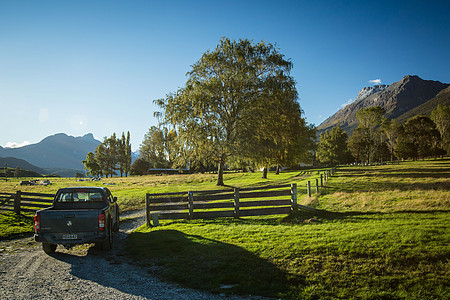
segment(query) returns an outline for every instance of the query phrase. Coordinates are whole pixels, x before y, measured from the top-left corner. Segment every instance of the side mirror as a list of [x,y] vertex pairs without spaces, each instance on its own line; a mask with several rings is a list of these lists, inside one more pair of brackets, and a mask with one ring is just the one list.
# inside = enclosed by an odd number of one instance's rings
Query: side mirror
[[117,197],[113,197],[113,202],[117,202]]

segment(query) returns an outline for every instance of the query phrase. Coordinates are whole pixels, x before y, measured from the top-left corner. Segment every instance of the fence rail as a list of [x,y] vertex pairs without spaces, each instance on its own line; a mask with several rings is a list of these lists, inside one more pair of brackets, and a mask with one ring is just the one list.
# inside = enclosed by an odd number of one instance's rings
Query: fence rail
[[15,193],[6,193],[0,192],[0,211],[13,211],[18,214],[22,212],[34,212],[37,210],[51,206],[55,194],[26,192],[18,191]]
[[[297,209],[312,211],[317,211],[314,208],[297,204],[297,184],[274,185],[263,187],[256,187],[237,189],[181,192],[152,194],[146,194],[146,218],[147,226],[151,225],[155,226],[159,226],[159,220],[170,219],[204,219],[224,217],[237,217],[267,215],[288,214]],[[311,197],[313,186],[318,194],[320,188],[325,188],[324,184],[335,172],[337,168],[332,168],[320,174],[320,178],[315,179],[315,187],[309,180],[306,185],[306,194]],[[304,189],[305,185],[298,187]]]
[[204,219],[224,217],[236,217],[264,215],[288,214],[297,206],[297,184],[283,185],[253,188],[206,191],[195,191],[175,193],[153,194],[146,194],[146,213],[147,225],[150,225],[152,219],[154,227],[159,224],[159,220],[166,219]]

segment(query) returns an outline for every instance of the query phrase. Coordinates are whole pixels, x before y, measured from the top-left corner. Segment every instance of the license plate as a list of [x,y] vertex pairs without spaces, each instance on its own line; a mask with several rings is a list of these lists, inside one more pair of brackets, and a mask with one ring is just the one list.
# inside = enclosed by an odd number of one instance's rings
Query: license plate
[[79,238],[77,236],[77,234],[64,234],[62,237],[62,239],[71,240]]

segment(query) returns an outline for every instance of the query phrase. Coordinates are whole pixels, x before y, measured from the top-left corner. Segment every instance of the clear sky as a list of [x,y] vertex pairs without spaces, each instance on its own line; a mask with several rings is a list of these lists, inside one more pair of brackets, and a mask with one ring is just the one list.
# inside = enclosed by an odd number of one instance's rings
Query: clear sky
[[281,53],[294,64],[292,74],[297,83],[300,104],[308,122],[318,125],[356,96],[360,89],[375,83],[390,84],[399,80],[406,75],[417,75],[424,79],[450,83],[450,1],[227,1],[153,1],[149,0],[71,1],[23,1],[0,0],[0,145],[35,143],[50,135],[62,132],[74,136],[92,133],[99,141],[115,132],[120,136],[122,132],[130,131],[133,150],[137,149],[149,127],[158,124],[152,113],[158,108],[151,102],[185,85],[190,66],[198,60],[205,51],[214,49],[223,36],[234,39],[247,38],[257,42],[263,40],[277,45]]

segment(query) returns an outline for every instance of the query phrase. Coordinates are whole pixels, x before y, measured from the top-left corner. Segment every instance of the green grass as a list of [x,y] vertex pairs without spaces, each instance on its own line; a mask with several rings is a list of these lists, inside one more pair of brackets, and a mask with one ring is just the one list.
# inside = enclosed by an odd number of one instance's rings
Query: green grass
[[[309,175],[298,172],[284,172],[279,175],[269,174],[269,180],[260,179],[261,173],[229,173],[225,175],[225,183],[230,186],[243,187],[280,183],[297,183],[299,190],[299,204],[310,205],[322,210],[314,213],[299,212],[290,216],[186,221],[161,221],[162,226],[154,228],[141,227],[127,239],[128,254],[140,265],[147,265],[164,279],[189,287],[220,293],[248,294],[295,299],[449,299],[450,258],[450,159],[410,162],[394,165],[340,168],[335,176],[325,183],[326,187],[310,198],[305,195],[307,179],[314,184],[320,170],[315,170]],[[196,174],[191,175],[151,176],[107,179],[103,181],[116,184],[108,186],[118,198],[122,209],[143,208],[145,192],[152,193],[215,189],[216,174]],[[45,192],[64,186],[89,185],[93,183],[78,183],[71,179],[57,179],[52,187],[25,187],[29,190]],[[0,183],[0,190],[24,189],[13,182]],[[12,224],[15,220],[9,219],[5,224]],[[0,225],[0,233],[6,227]]]
[[0,215],[0,241],[7,238],[18,237],[33,232],[34,228],[34,215],[28,214],[23,214],[17,215],[13,212],[2,212]]
[[[48,193],[55,193],[59,188],[75,186],[105,186],[109,188],[114,196],[118,196],[118,202],[121,211],[126,211],[138,209],[143,209],[145,204],[145,193],[182,192],[217,189],[216,182],[217,178],[217,174],[188,174],[186,175],[169,175],[159,176],[153,175],[124,177],[104,178],[98,182],[77,182],[75,178],[53,178],[49,180],[54,184],[47,186],[20,186],[20,181],[29,179],[31,178],[10,179],[6,182],[0,180],[0,191],[14,193],[18,190],[27,192]],[[230,187],[244,187],[277,183],[281,183],[302,182],[303,186],[306,184],[306,178],[313,176],[317,176],[318,171],[314,170],[314,175],[308,175],[300,174],[300,171],[283,172],[276,176],[273,172],[269,172],[269,179],[261,179],[261,172],[249,173],[228,172],[224,174],[224,180],[226,185]]]
[[450,295],[448,280],[450,276],[449,258],[450,254],[449,206],[450,160],[405,163],[391,166],[343,168],[326,184],[327,188],[310,199],[304,195],[300,202],[328,210],[313,214],[301,212],[285,218],[263,217],[231,219],[181,221],[162,221],[162,226],[154,228],[142,227],[128,238],[129,255],[141,263],[148,262],[159,266],[158,272],[163,278],[189,287],[208,290],[217,293],[249,294],[294,299],[448,299]]
[[[145,193],[158,193],[217,189],[216,182],[217,174],[189,174],[187,175],[175,175],[155,176],[157,175],[124,177],[104,178],[99,182],[77,182],[75,178],[51,178],[52,185],[46,186],[20,186],[20,180],[36,179],[34,178],[9,178],[7,182],[0,180],[0,191],[5,192],[14,193],[18,190],[25,192],[50,193],[55,193],[60,188],[74,186],[106,186],[111,190],[114,196],[118,197],[118,202],[121,212],[145,208]],[[261,179],[261,172],[249,173],[227,172],[224,176],[225,182],[228,186],[243,187],[259,185],[264,185],[277,183],[300,182],[305,186],[306,178],[313,176],[317,176],[318,171],[314,171],[314,175],[306,175],[302,174],[298,171],[286,172],[276,175],[269,171],[269,179]],[[5,221],[0,227],[0,236],[7,237],[10,235],[15,237],[15,231],[28,232],[33,232],[33,228],[19,222],[15,219],[8,218],[12,223]],[[16,228],[15,230],[8,229],[9,226]]]

